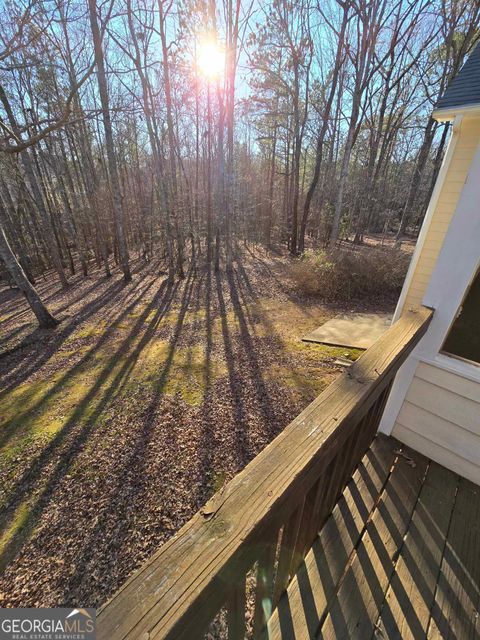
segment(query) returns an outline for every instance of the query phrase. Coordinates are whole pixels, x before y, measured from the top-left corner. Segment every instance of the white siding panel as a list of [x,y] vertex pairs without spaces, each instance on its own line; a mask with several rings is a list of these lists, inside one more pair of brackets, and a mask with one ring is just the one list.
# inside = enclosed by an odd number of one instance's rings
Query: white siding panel
[[455,157],[452,160],[451,168],[457,176],[461,172],[466,176],[471,164],[471,158],[469,157],[465,158]]
[[475,482],[480,483],[480,383],[456,373],[445,369],[441,365],[419,362],[392,431],[392,435],[425,455]]
[[478,403],[451,391],[433,384],[415,376],[406,395],[406,400],[413,404],[430,412],[476,434],[480,437],[480,407]]
[[466,176],[464,171],[452,170],[450,170],[448,176],[449,176],[449,180],[456,183],[464,184]]
[[[420,362],[416,371],[415,376],[433,384],[442,387],[463,397],[467,398],[480,404],[480,384],[472,380],[467,379],[461,375],[430,364]],[[480,405],[477,410],[480,412]]]
[[480,485],[480,465],[471,463],[452,451],[444,448],[434,443],[428,438],[424,437],[418,433],[396,423],[392,435],[405,444],[418,451],[429,458],[448,468],[478,485]]
[[480,437],[476,434],[462,428],[440,417],[410,403],[406,401],[403,405],[397,420],[397,424],[412,431],[420,432],[423,436],[432,442],[444,448],[454,452],[457,455],[480,467]]

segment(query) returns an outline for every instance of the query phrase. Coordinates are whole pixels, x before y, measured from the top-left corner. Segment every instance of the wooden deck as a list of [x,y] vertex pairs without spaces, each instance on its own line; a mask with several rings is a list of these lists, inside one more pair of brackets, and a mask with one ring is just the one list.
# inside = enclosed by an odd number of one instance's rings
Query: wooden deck
[[365,456],[270,619],[265,637],[299,640],[317,638],[347,639],[388,638],[454,638],[458,640],[480,638],[480,488],[392,439],[378,436]]

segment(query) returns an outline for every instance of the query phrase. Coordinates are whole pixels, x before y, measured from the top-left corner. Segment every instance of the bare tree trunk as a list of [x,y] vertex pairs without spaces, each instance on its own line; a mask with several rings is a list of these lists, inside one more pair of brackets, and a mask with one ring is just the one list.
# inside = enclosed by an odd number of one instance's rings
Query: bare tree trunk
[[348,175],[350,159],[353,147],[354,130],[354,126],[351,121],[349,128],[344,153],[340,175],[334,214],[330,236],[329,244],[329,248],[333,249],[337,242],[339,234],[343,203],[344,192]]
[[[170,200],[167,193],[161,149],[161,145],[154,116],[154,101],[152,95],[150,81],[146,71],[142,65],[141,56],[137,35],[132,17],[131,1],[127,0],[127,14],[130,34],[135,51],[135,55],[129,54],[135,65],[141,83],[143,100],[143,107],[148,134],[154,162],[156,191],[165,216],[165,228],[169,283],[174,281],[175,275],[174,244],[171,225]],[[173,173],[175,173],[175,163],[173,158]]]
[[[0,191],[0,223],[4,228],[6,234],[10,241],[14,253],[18,256],[18,260],[31,284],[35,286],[35,280],[30,267],[30,261],[24,247],[22,235],[22,229],[19,217],[11,200],[9,191],[0,179],[1,190]],[[12,221],[12,212],[15,216],[16,224]],[[4,201],[7,200],[8,206]]]
[[110,183],[112,191],[113,212],[120,262],[125,282],[130,282],[132,278],[129,265],[129,258],[125,234],[119,178],[114,146],[113,135],[110,113],[107,83],[101,37],[97,19],[95,0],[88,0],[90,22],[94,46],[98,85],[102,109],[102,113],[105,136],[105,141],[108,164]]
[[346,2],[343,6],[343,15],[341,28],[338,37],[338,41],[336,55],[329,93],[327,101],[323,115],[323,119],[317,140],[315,164],[313,177],[306,195],[301,223],[298,247],[299,252],[304,252],[306,227],[309,215],[312,200],[318,183],[323,156],[323,150],[325,138],[328,130],[331,109],[337,88],[338,80],[342,63],[345,34],[348,21],[349,6]]
[[275,179],[276,156],[277,140],[277,124],[275,121],[273,132],[272,146],[271,153],[269,172],[268,206],[268,214],[266,239],[267,247],[270,248],[272,244],[273,211],[273,202]]
[[[100,219],[97,200],[98,179],[95,169],[91,146],[89,131],[85,122],[81,120],[75,129],[75,133],[79,132],[78,139],[79,152],[77,151],[79,180],[82,183],[92,218],[96,236],[96,245],[103,260],[106,278],[110,278],[111,274],[109,264],[108,239],[106,231]],[[60,4],[59,8],[62,20],[62,28],[65,41],[67,56],[67,63],[70,86],[72,88],[76,85],[77,79],[70,45],[70,41],[66,21],[63,10],[63,5]],[[72,148],[76,150],[75,139],[73,135],[69,135],[69,130],[67,129],[67,138],[72,158],[76,158]],[[82,105],[78,93],[75,99],[77,111],[83,113]]]
[[207,262],[210,266],[212,260],[213,244],[212,203],[212,131],[212,121],[211,98],[210,84],[208,84],[207,89]]
[[226,74],[226,110],[227,144],[226,181],[225,216],[225,239],[226,267],[227,271],[231,270],[233,257],[232,246],[232,241],[234,206],[234,133],[235,103],[235,83],[237,64],[237,52],[239,29],[239,20],[241,4],[241,0],[227,0],[227,41]]
[[424,170],[428,157],[435,133],[436,127],[436,123],[431,117],[425,130],[424,139],[416,160],[414,172],[403,211],[399,228],[396,237],[396,246],[399,247],[413,212],[413,207],[418,194],[418,191]]
[[0,224],[0,257],[4,263],[6,268],[16,285],[25,296],[30,306],[36,317],[41,328],[53,328],[59,323],[50,313],[42,301],[35,288],[28,279],[22,267],[18,261],[10,246],[2,226]]
[[[39,213],[45,234],[45,238],[53,265],[57,272],[61,283],[63,287],[68,287],[68,281],[65,275],[61,258],[55,240],[53,227],[48,213],[45,208],[43,197],[34,170],[28,150],[23,150],[20,154],[22,164],[28,184],[32,190],[36,207]],[[18,129],[17,123],[8,99],[2,86],[0,86],[0,99],[5,109],[11,127],[19,139],[21,139]]]
[[76,195],[74,183],[68,163],[66,151],[62,136],[59,136],[59,146],[64,170],[65,180],[61,179],[60,188],[62,198],[67,211],[71,233],[78,251],[84,277],[88,275],[87,253],[82,230],[76,221],[73,211],[73,206],[70,201],[70,197],[75,199]]
[[183,236],[179,221],[177,179],[176,147],[174,129],[172,106],[172,99],[170,73],[170,67],[168,57],[168,49],[165,24],[165,15],[163,7],[164,0],[158,0],[160,32],[162,51],[163,75],[165,95],[167,122],[167,131],[169,148],[170,170],[170,179],[172,190],[172,197],[169,201],[173,209],[175,232],[177,243],[177,274],[182,278],[184,277],[183,258]]

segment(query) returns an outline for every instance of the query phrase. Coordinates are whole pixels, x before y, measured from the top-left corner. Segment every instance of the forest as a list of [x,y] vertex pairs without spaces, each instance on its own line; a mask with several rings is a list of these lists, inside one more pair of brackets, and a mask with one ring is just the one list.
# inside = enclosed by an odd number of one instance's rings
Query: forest
[[[392,311],[444,156],[451,125],[432,119],[434,105],[480,39],[480,3],[476,0],[4,0],[0,4],[0,452],[0,605],[5,606],[57,606],[59,602],[98,606],[217,490],[271,441],[340,371],[338,358],[356,359],[358,351],[298,344],[299,336],[344,309]],[[301,285],[312,260],[334,262],[347,252],[359,260],[334,287]],[[358,288],[345,287],[344,281],[357,277]],[[381,268],[383,281],[373,282],[375,270]]]
[[307,242],[333,249],[341,236],[361,243],[365,231],[395,231],[398,242],[409,228],[418,230],[442,157],[449,129],[430,118],[433,105],[477,41],[480,9],[475,1],[400,0],[301,2],[190,2],[132,2],[88,3],[31,0],[5,3],[2,10],[1,102],[1,254],[8,276],[26,294],[42,326],[56,323],[34,291],[35,277],[52,268],[63,287],[78,268],[85,277],[93,267],[110,277],[112,261],[120,266],[126,283],[131,279],[129,253],[161,257],[170,280],[184,277],[186,265],[202,261],[230,269],[238,242],[251,240],[265,245],[284,244],[293,256],[303,252]]

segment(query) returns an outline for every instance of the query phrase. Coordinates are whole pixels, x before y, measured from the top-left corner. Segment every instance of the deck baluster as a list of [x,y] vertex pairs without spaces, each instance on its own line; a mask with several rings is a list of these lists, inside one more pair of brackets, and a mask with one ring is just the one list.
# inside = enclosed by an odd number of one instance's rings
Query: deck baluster
[[278,532],[273,541],[267,544],[265,549],[258,561],[256,580],[255,604],[253,628],[253,637],[256,639],[261,632],[269,618],[273,609],[273,588],[278,538]]
[[305,498],[301,504],[294,512],[289,519],[284,527],[282,534],[279,557],[275,582],[273,600],[273,606],[275,606],[281,594],[285,589],[288,584],[290,575],[290,570],[292,559],[299,530],[302,522]]
[[227,602],[227,614],[228,636],[228,640],[244,640],[246,633],[246,578],[245,575],[238,585],[233,588]]

